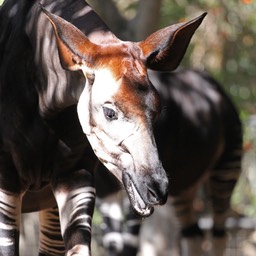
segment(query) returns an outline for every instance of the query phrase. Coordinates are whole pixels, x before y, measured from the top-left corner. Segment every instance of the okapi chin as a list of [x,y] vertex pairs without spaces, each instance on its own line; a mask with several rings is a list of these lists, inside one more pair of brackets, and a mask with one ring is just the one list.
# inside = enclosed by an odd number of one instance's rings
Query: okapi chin
[[[95,193],[93,182],[93,168],[95,161],[93,151],[100,161],[124,184],[135,210],[139,214],[145,217],[151,214],[154,206],[165,203],[168,192],[168,180],[159,157],[153,133],[153,123],[160,111],[159,96],[149,79],[147,73],[148,68],[161,71],[175,69],[181,61],[192,36],[204,18],[204,14],[190,21],[170,26],[156,32],[141,42],[125,42],[118,39],[84,0],[43,0],[25,1],[6,0],[0,8],[0,97],[1,141],[0,170],[1,208],[1,228],[0,251],[2,255],[18,255],[19,221],[21,210],[41,210],[46,207],[53,207],[55,200],[59,209],[62,234],[67,254],[90,255],[91,221],[94,207]],[[40,248],[41,255],[49,254],[45,245],[51,241],[46,240]],[[45,190],[51,198],[45,198]]]

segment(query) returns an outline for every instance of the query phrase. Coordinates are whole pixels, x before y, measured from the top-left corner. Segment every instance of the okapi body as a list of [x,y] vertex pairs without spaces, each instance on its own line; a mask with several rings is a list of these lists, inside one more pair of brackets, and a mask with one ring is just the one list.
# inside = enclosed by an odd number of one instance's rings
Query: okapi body
[[[209,193],[213,218],[212,237],[213,246],[212,250],[213,256],[220,256],[224,253],[226,242],[225,221],[230,211],[230,198],[241,171],[242,139],[242,127],[238,113],[234,105],[221,86],[208,74],[193,70],[185,69],[170,73],[162,73],[149,71],[149,77],[153,84],[159,92],[162,104],[162,111],[154,126],[154,133],[160,158],[169,178],[169,201],[173,206],[180,225],[182,238],[181,251],[182,256],[192,256],[204,255],[202,247],[203,234],[198,225],[198,215],[194,207],[194,201],[197,196],[198,190],[205,182]],[[129,204],[123,202],[113,194],[118,190],[117,181],[100,166],[96,173],[96,185],[100,200],[99,208],[102,213],[105,224],[103,232],[103,244],[108,252],[107,256],[136,255],[139,249],[139,236],[141,221],[129,208]],[[167,255],[163,248],[163,251],[151,251],[151,255]],[[124,206],[124,214],[118,214],[118,203],[120,207]],[[149,242],[154,249],[154,233]],[[156,226],[167,225],[159,223],[165,220],[159,219]],[[166,237],[162,244],[168,243],[168,237]],[[104,174],[104,185],[100,178]],[[122,219],[125,214],[126,218]]]
[[[6,0],[0,8],[0,153],[0,255],[19,255],[18,245],[20,213],[41,210],[40,218],[41,224],[40,255],[90,255],[91,223],[95,198],[95,189],[93,183],[93,166],[95,162],[94,152],[99,159],[124,185],[133,207],[138,214],[145,217],[151,214],[155,205],[164,204],[167,198],[168,180],[159,158],[152,130],[152,123],[160,111],[159,96],[148,78],[147,68],[159,70],[171,70],[177,67],[183,56],[194,32],[203,20],[205,14],[193,20],[168,27],[156,32],[143,41],[135,43],[121,41],[112,33],[85,1],[81,0]],[[50,227],[52,217],[50,207],[57,206],[59,211],[61,227],[61,235],[64,241],[64,246],[59,243],[59,235],[55,235]]]

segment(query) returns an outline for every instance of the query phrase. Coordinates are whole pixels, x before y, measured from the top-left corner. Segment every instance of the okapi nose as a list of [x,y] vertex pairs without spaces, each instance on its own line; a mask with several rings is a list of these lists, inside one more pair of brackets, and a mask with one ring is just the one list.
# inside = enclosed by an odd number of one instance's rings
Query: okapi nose
[[155,205],[157,204],[162,205],[166,203],[168,196],[168,179],[166,178],[162,178],[155,181],[153,181],[147,185],[148,193],[148,197],[149,203]]

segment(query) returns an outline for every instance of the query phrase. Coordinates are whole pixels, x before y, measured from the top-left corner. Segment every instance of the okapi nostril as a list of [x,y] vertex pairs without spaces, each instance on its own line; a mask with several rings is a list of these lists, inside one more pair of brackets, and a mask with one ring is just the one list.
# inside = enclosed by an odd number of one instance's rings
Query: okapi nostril
[[154,201],[157,201],[157,197],[154,191],[149,188],[148,190],[151,197],[152,198],[156,200]]
[[149,201],[153,204],[163,204],[161,203],[166,200],[164,199],[165,197],[157,187],[152,188],[148,187]]

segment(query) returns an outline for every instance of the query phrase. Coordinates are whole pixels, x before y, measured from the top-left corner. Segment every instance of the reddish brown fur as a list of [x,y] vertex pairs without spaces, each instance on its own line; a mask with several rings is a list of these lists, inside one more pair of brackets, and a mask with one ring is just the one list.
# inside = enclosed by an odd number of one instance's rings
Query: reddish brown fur
[[[141,54],[141,50],[131,43],[115,43],[117,44],[103,46],[96,56],[96,63],[94,63],[95,69],[100,68],[106,68],[111,69],[113,75],[116,81],[120,83],[120,88],[115,96],[115,102],[121,102],[118,107],[128,116],[136,116],[146,128],[148,122],[145,118],[145,110],[149,107],[148,117],[153,117],[160,111],[160,102],[156,91],[152,87],[147,75],[147,70],[145,64],[140,60],[139,55]],[[128,104],[122,104],[122,102],[130,103]]]

